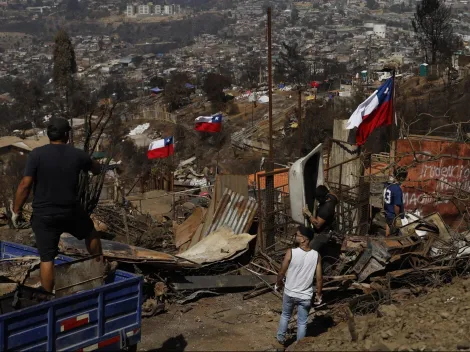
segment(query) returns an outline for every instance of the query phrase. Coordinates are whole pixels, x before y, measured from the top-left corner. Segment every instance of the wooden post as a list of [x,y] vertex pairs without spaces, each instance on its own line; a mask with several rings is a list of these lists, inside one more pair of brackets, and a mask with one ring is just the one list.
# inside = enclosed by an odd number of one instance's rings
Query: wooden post
[[[345,129],[348,120],[334,120],[333,136],[330,157],[328,161],[329,168],[327,173],[327,177],[330,187],[339,192],[339,206],[338,223],[343,226],[342,231],[350,231],[358,226],[360,214],[359,209],[359,199],[361,198],[360,181],[364,174],[362,159],[357,156],[360,154],[359,148],[355,145],[348,143],[348,139],[350,130]],[[343,227],[348,225],[348,219],[352,219],[352,222],[348,228]]]
[[127,216],[126,209],[123,208],[122,211],[123,212],[122,215],[123,219],[124,227],[126,234],[126,238],[127,244],[130,244],[129,231],[128,223],[127,220]]
[[298,133],[299,141],[298,139],[299,147],[299,158],[303,157],[302,156],[302,138],[303,140],[302,131],[302,115],[301,90],[299,87],[298,92]]

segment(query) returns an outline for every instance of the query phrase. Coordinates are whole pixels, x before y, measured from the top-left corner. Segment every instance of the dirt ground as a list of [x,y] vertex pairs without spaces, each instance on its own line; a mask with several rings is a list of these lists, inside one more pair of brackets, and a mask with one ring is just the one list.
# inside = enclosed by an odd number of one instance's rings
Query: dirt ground
[[355,318],[355,324],[358,335],[358,342],[352,342],[351,337],[347,323],[341,323],[331,329],[326,333],[316,337],[308,337],[289,347],[287,351],[421,351],[426,350],[441,351],[470,350],[470,279],[457,279],[451,284],[434,290],[426,295],[415,298],[398,305],[380,306],[378,313]]
[[[358,337],[356,342],[352,341],[348,323],[340,321],[339,316],[330,316],[328,306],[316,312],[312,311],[309,318],[307,337],[298,343],[294,342],[296,320],[292,319],[289,330],[291,344],[286,350],[291,351],[414,351],[433,350],[437,351],[460,350],[470,350],[470,278],[455,278],[451,284],[430,290],[427,294],[390,305],[382,305],[376,313],[363,316],[355,316],[354,323]],[[151,318],[144,318],[142,324],[142,339],[137,350],[148,351],[273,351],[279,348],[275,340],[275,336],[282,308],[280,299],[271,293],[247,300],[243,300],[243,292],[200,298],[192,303],[167,305],[167,312]],[[30,230],[17,231],[0,227],[0,239],[34,246],[34,241]]]
[[149,319],[143,319],[142,330],[142,339],[138,350],[145,351],[261,351],[274,350],[276,346],[275,335],[281,311],[281,300],[274,295],[270,293],[248,300],[243,300],[243,293],[235,293],[200,299],[193,303],[188,303],[184,305],[173,305],[168,308],[168,312]]

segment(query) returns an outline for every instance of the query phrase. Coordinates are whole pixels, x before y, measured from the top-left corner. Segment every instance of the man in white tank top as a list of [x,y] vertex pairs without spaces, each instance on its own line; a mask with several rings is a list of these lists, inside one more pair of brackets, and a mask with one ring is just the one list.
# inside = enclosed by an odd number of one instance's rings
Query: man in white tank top
[[[283,304],[282,313],[277,334],[277,339],[280,344],[285,344],[285,336],[294,307],[297,306],[297,340],[302,339],[306,334],[308,315],[311,307],[313,292],[314,277],[316,276],[316,302],[321,302],[322,278],[321,258],[317,251],[310,248],[309,244],[313,237],[313,230],[302,225],[297,229],[295,241],[299,247],[287,251],[280,270],[278,274],[276,286],[281,289],[284,285]],[[284,284],[284,277],[286,279]]]

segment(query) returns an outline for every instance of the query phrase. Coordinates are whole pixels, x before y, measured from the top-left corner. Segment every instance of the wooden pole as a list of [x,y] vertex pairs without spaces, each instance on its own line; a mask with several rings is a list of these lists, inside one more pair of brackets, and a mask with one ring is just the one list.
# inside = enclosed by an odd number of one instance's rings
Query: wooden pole
[[269,105],[268,103],[269,108],[268,112],[269,124],[269,159],[273,162],[273,142],[272,135],[273,131],[272,120],[272,65],[272,48],[271,25],[271,6],[267,10],[267,23],[268,55],[268,89]]
[[298,93],[298,129],[299,157],[300,159],[302,156],[302,147],[303,143],[302,138],[303,140],[302,131],[302,113],[301,90],[299,86]]
[[[396,140],[394,143],[396,118],[395,113],[396,115],[395,106],[395,70],[393,70],[392,77],[393,81],[392,88],[392,122],[390,126],[390,134],[389,139],[390,147],[389,156],[390,164],[393,165],[395,161],[396,147]],[[393,168],[393,167],[389,169],[391,173]]]
[[[265,223],[264,230],[264,234],[266,239],[264,242],[265,248],[271,248],[275,242],[275,228],[274,205],[275,192],[274,189],[274,175],[266,173],[266,178],[264,219]],[[268,50],[268,85],[269,107],[268,113],[269,121],[269,156],[267,162],[265,163],[267,172],[274,170],[273,143],[273,129],[272,122],[273,118],[272,103],[272,52],[271,21],[271,6],[267,10],[267,28]]]

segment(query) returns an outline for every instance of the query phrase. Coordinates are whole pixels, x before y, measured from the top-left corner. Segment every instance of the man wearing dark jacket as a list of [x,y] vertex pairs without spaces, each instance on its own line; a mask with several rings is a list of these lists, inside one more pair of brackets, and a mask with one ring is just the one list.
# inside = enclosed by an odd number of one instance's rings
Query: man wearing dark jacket
[[334,194],[330,193],[327,187],[323,185],[321,185],[316,188],[315,197],[318,203],[317,215],[314,216],[305,208],[304,213],[308,218],[315,230],[315,237],[310,243],[311,248],[323,254],[321,250],[324,245],[328,242],[331,236],[331,232],[334,228],[334,224],[336,212],[336,206],[338,202],[337,198]]
[[87,248],[90,254],[99,256],[102,252],[100,239],[94,228],[93,222],[81,206],[78,197],[79,176],[81,172],[91,172],[95,175],[100,174],[101,166],[85,152],[67,144],[71,127],[65,118],[51,118],[47,128],[47,134],[50,140],[50,144],[34,149],[29,155],[24,174],[17,191],[12,211],[12,223],[17,228],[22,209],[29,196],[31,189],[33,189],[33,212],[31,223],[40,257],[40,275],[42,287],[47,291],[52,292],[54,287],[54,259],[58,253],[58,246],[61,234],[66,232],[81,240],[85,239]]

